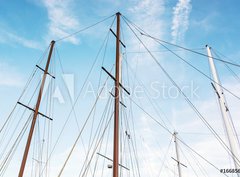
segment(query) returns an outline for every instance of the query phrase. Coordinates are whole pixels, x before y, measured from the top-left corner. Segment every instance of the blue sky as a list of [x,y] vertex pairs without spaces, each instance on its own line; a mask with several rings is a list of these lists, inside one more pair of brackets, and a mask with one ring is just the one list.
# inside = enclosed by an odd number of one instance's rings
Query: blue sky
[[[215,0],[210,1],[204,0],[199,1],[193,0],[149,0],[139,1],[135,0],[129,1],[97,0],[93,1],[65,0],[16,0],[8,1],[0,0],[0,105],[1,109],[0,116],[0,121],[5,120],[21,94],[22,90],[38,60],[48,46],[51,40],[56,40],[101,20],[119,11],[125,16],[150,34],[158,38],[190,48],[206,54],[205,45],[208,44],[225,55],[237,64],[240,57],[239,42],[240,15],[239,10],[240,2],[236,0],[223,1]],[[65,73],[71,77],[66,88],[66,82],[61,74],[59,62],[54,60],[57,75],[56,84],[65,100],[62,104],[59,97],[54,99],[56,106],[56,118],[60,118],[55,125],[54,129],[57,133],[52,136],[56,138],[71,108],[71,102],[68,96],[67,89],[74,87],[73,102],[78,94],[97,53],[107,34],[113,17],[95,27],[59,42],[56,45],[60,55]],[[221,121],[221,117],[216,100],[215,94],[210,85],[210,81],[198,73],[161,47],[151,39],[141,36],[142,39],[160,62],[181,87],[186,86],[196,88],[197,95],[190,98],[211,124],[220,134],[224,134]],[[208,157],[221,168],[226,167],[228,163],[218,161],[225,161],[226,155],[221,148],[213,153],[211,148],[217,141],[211,136],[196,136],[187,133],[209,132],[203,124],[189,107],[181,96],[172,99],[170,94],[166,97],[162,96],[154,100],[161,109],[161,114],[169,129],[179,131],[180,136],[198,150]],[[127,47],[126,51],[122,50],[122,54],[136,73],[137,77],[141,79],[145,86],[151,93],[156,94],[151,88],[153,83],[158,83],[160,87],[165,84],[169,92],[172,85],[139,43],[123,21],[122,26],[124,41]],[[152,122],[141,111],[135,107],[136,111],[134,120],[138,122],[136,126],[139,134],[138,140],[145,139],[146,150],[139,148],[140,153],[150,149],[146,154],[141,155],[141,158],[148,158],[153,170],[151,176],[157,176],[159,162],[152,152],[160,153],[157,149],[166,150],[168,141],[171,137]],[[62,141],[54,157],[56,163],[53,164],[53,174],[56,175],[60,164],[65,158],[78,132],[73,118],[72,118],[65,135],[68,139]],[[226,68],[222,63],[216,62],[223,85],[238,95],[239,83]],[[177,51],[177,53],[210,76],[208,61],[203,57],[184,51]],[[81,95],[76,111],[81,125],[94,101],[93,95],[87,96]],[[108,49],[103,65],[109,70],[114,62],[114,50],[115,40],[110,33]],[[232,111],[233,120],[237,122],[236,126],[239,131],[239,100],[226,93],[229,105]],[[89,79],[95,92],[97,88],[99,76],[101,69],[102,52]],[[126,75],[127,67],[123,63],[123,82],[132,89],[134,84],[140,85],[134,78],[134,74]],[[158,116],[143,93],[138,93],[143,97],[139,102],[154,116]],[[41,75],[39,71],[30,88],[34,88]],[[207,166],[205,168],[211,171],[213,177],[219,174]],[[65,175],[71,174],[71,170],[75,170],[76,166],[72,165]],[[231,66],[232,70],[239,76],[239,69]],[[103,72],[100,84],[102,84],[106,76]],[[191,90],[187,89],[186,94],[191,96]],[[169,159],[170,166],[174,168],[174,163]],[[106,99],[98,109],[103,109]],[[87,142],[87,132],[82,140]],[[72,164],[76,163],[78,159],[74,157]],[[190,170],[183,173],[191,175]],[[163,174],[169,174],[166,168]],[[82,152],[81,147],[75,151]],[[29,104],[34,106],[34,100]],[[126,80],[130,77],[130,83]],[[40,63],[43,68],[44,63]],[[113,82],[109,82],[110,87]],[[26,97],[23,101],[28,101]],[[47,103],[45,99],[43,105]]]

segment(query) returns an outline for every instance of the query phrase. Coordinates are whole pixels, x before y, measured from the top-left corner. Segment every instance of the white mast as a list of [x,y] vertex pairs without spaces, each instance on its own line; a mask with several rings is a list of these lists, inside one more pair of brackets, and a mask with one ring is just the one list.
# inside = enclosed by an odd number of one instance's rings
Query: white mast
[[177,162],[178,170],[179,177],[182,177],[181,170],[180,164],[181,166],[180,161],[178,148],[178,144],[176,136],[177,136],[177,132],[175,132],[173,133],[174,139],[176,152],[176,156],[177,160],[176,158]]
[[[208,56],[210,67],[211,69],[214,82],[213,85],[216,92],[218,96],[219,103],[221,110],[224,127],[226,131],[227,136],[229,143],[230,148],[232,155],[231,153],[234,163],[236,169],[240,169],[240,160],[239,143],[236,131],[235,130],[227,104],[222,87],[219,85],[221,85],[215,66],[212,56],[210,47],[206,45]],[[238,172],[238,177],[240,177],[240,175]]]

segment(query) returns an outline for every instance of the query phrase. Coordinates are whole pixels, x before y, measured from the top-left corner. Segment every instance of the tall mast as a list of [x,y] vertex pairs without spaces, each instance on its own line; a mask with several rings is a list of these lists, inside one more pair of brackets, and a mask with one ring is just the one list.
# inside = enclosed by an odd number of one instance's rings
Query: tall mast
[[30,130],[29,133],[26,145],[23,157],[20,169],[18,177],[22,177],[24,172],[25,167],[28,155],[30,147],[33,134],[37,118],[41,101],[42,97],[42,95],[45,83],[46,77],[48,73],[48,70],[52,54],[55,41],[51,41],[49,54],[48,57],[42,80],[40,90],[38,96],[37,102],[35,108],[33,117]]
[[179,177],[182,177],[181,170],[180,164],[181,166],[180,161],[178,147],[177,137],[175,136],[177,136],[177,132],[175,132],[173,133],[175,146],[176,152],[176,156],[177,160],[176,158],[177,162],[178,170]]
[[115,80],[116,78],[115,85],[115,95],[114,120],[114,139],[113,156],[113,177],[118,177],[119,173],[118,165],[119,163],[119,108],[120,86],[119,82],[120,74],[120,52],[120,17],[121,15],[119,11],[118,13],[116,13],[117,19],[117,23],[116,42],[116,57]]
[[[218,77],[217,71],[213,60],[211,52],[211,48],[208,46],[206,46],[208,55],[209,62],[212,73],[213,79],[215,83],[213,83],[214,88],[218,96],[219,103],[221,110],[224,127],[225,128],[228,140],[234,163],[236,169],[239,169],[240,167],[240,160],[239,143],[235,129],[234,125],[233,124],[229,110],[227,106],[227,104],[223,90],[220,85],[221,85],[220,81]],[[238,172],[238,177],[240,177],[240,175]]]

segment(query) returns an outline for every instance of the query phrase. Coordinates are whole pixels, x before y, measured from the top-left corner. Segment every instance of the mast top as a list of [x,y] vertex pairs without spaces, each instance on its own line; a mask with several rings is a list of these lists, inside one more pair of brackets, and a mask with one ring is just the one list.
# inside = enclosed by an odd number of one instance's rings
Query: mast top
[[54,44],[55,42],[55,40],[53,40],[52,39],[51,44]]
[[121,15],[121,13],[119,12],[117,12],[116,15]]
[[211,50],[211,47],[207,44],[206,43],[205,47],[209,47]]

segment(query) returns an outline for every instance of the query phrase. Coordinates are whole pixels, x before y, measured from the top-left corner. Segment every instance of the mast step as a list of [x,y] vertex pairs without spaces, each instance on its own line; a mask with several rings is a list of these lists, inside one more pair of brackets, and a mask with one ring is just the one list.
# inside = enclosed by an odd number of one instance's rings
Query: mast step
[[[120,100],[120,104],[126,108],[128,107],[121,101]],[[112,97],[116,97],[115,96],[112,92],[109,91],[109,93],[110,93]]]
[[[116,81],[115,77],[112,75],[111,76],[111,72],[110,74],[104,67],[100,67],[115,81]],[[129,95],[130,95],[130,92],[120,83],[119,82],[120,87]]]
[[[38,65],[36,65],[36,67],[43,71],[44,72],[46,71]],[[51,75],[48,71],[47,74],[53,78],[54,80],[55,78],[55,76]]]
[[174,158],[172,156],[171,158],[181,165],[187,168],[188,167]]
[[[113,160],[106,156],[102,154],[98,153],[96,154],[100,156],[101,156],[106,159],[113,162]],[[119,166],[129,171],[130,169],[121,164],[119,164]]]
[[216,88],[212,82],[211,83],[211,84],[217,95],[220,100],[220,96]]
[[[18,101],[17,103],[22,106],[34,112],[36,111],[32,108]],[[38,112],[38,114],[52,121],[53,119],[48,116],[47,116],[40,112]]]
[[[119,41],[122,45],[125,49],[126,47],[126,46],[120,39]],[[110,29],[110,30],[115,37],[117,38],[117,36],[111,28]]]

